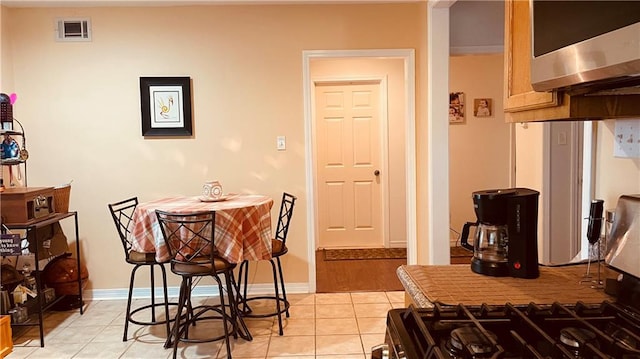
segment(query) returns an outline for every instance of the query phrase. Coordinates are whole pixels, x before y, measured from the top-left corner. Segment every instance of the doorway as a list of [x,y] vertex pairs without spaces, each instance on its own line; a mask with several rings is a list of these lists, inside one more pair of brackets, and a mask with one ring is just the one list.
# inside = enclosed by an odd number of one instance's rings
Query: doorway
[[[319,199],[322,191],[318,191],[319,182],[316,157],[317,135],[313,121],[316,114],[316,83],[355,81],[378,81],[382,86],[386,81],[388,89],[387,93],[402,93],[402,98],[394,102],[390,97],[387,102],[387,108],[390,124],[383,139],[389,141],[388,151],[380,153],[382,164],[389,163],[384,172],[394,173],[393,177],[379,180],[381,192],[381,234],[374,240],[386,247],[406,247],[408,254],[415,250],[415,226],[407,218],[415,218],[415,197],[408,194],[415,193],[415,181],[408,181],[407,178],[415,178],[415,142],[409,134],[414,133],[415,103],[415,83],[405,79],[414,79],[414,50],[347,50],[345,51],[303,51],[303,66],[305,109],[307,181],[307,189],[308,197],[307,206],[309,229],[309,290],[316,292],[316,251],[319,247],[320,212]],[[381,75],[372,70],[385,61],[393,62],[399,74],[394,75],[386,73]],[[352,66],[354,61],[359,61],[362,65]]]

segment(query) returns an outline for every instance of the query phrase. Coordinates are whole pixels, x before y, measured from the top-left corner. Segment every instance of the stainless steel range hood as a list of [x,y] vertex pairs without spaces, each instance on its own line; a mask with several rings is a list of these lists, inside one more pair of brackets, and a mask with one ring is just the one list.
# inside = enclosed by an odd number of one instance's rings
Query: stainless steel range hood
[[604,1],[600,0],[580,1],[561,1],[531,0],[533,45],[532,51],[531,76],[532,87],[537,91],[563,90],[571,95],[602,92],[616,94],[627,93],[640,94],[640,1]]
[[537,91],[563,90],[572,95],[589,93],[620,94],[640,94],[640,22],[615,31],[533,58],[532,63],[532,87]]

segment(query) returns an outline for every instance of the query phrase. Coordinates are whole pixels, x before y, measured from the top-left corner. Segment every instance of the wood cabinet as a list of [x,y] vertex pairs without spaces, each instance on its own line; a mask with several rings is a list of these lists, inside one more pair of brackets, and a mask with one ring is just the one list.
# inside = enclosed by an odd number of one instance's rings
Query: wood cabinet
[[507,0],[505,4],[505,68],[504,109],[507,114],[507,121],[509,121],[509,115],[524,111],[556,107],[560,105],[557,92],[535,92],[531,86],[530,76],[531,62],[531,34],[529,1],[513,1]]
[[613,118],[636,117],[640,116],[640,95],[582,95],[570,96],[562,91],[542,92],[533,91],[530,78],[532,39],[530,1],[505,0],[505,60],[504,109],[506,122],[521,122],[559,120],[593,120]]

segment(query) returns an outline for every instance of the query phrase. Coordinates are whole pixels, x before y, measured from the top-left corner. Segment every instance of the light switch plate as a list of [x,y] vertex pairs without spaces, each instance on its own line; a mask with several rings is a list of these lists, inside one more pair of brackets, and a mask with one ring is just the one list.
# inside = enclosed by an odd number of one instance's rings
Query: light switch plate
[[284,136],[277,136],[277,150],[286,150],[286,137]]

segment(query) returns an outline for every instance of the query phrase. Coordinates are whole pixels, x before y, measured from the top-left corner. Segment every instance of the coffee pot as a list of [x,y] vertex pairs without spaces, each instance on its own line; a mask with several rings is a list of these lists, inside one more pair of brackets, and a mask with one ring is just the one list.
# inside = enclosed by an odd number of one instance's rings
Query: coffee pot
[[[537,217],[539,192],[525,188],[510,188],[478,191],[472,193],[475,213],[477,218],[476,222],[468,222],[464,224],[461,236],[462,247],[474,252],[470,268],[476,273],[493,276],[510,276],[524,278],[535,278],[539,276],[537,249]],[[471,227],[476,227],[473,239],[473,244],[469,243],[469,235]]]

